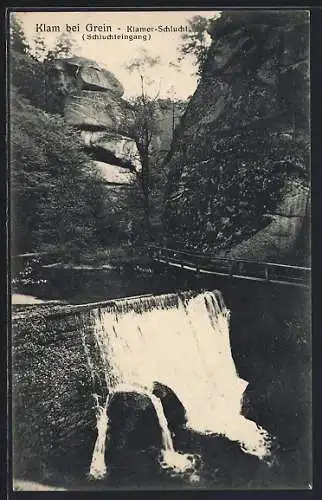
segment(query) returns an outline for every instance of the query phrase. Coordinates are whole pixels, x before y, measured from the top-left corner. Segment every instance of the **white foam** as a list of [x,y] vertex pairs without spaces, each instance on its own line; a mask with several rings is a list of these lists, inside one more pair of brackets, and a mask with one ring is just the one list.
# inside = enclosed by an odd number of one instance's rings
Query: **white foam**
[[[128,308],[127,312],[121,313],[102,309],[93,311],[95,336],[105,365],[106,384],[112,391],[123,389],[143,390],[148,394],[157,413],[163,438],[165,463],[181,469],[190,461],[183,455],[176,453],[170,443],[171,437],[160,401],[152,395],[154,381],[167,386],[173,390],[185,408],[187,417],[187,426],[196,431],[207,434],[212,433],[222,435],[233,441],[238,442],[243,450],[262,459],[269,455],[269,445],[270,439],[268,433],[254,422],[243,417],[241,413],[243,395],[248,383],[238,376],[231,351],[229,332],[229,313],[218,293],[206,292],[189,299],[177,301],[177,305],[165,305],[164,295],[160,297],[160,307],[147,308],[142,301],[142,312]],[[159,297],[155,297],[156,305]]]

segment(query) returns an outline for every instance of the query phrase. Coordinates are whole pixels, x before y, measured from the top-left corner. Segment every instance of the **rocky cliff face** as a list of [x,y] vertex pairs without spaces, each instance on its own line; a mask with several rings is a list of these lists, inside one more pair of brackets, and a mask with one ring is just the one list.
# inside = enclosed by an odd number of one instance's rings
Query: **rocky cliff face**
[[111,185],[122,185],[126,186],[133,185],[136,177],[135,172],[140,170],[141,166],[137,147],[131,133],[135,120],[133,111],[128,102],[122,99],[124,88],[114,75],[100,66],[94,61],[80,57],[73,57],[65,59],[56,60],[54,64],[56,80],[69,94],[66,100],[64,109],[65,121],[79,129],[84,142],[84,147],[92,154],[97,168],[107,183]]
[[168,183],[164,218],[171,243],[200,251],[234,255],[236,258],[285,259],[294,251],[307,213],[309,165],[309,14],[305,12],[224,12],[209,28],[212,41],[200,83],[188,106],[166,162],[170,172]]

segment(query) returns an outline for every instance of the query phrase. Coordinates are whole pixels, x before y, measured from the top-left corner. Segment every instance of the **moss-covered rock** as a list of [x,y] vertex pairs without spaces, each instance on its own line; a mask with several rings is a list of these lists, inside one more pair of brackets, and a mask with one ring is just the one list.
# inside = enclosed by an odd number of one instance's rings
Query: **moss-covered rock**
[[[169,172],[164,219],[171,243],[200,251],[219,253],[227,253],[269,225],[269,215],[274,215],[279,206],[284,203],[289,184],[295,180],[298,186],[303,187],[304,205],[308,193],[309,147],[309,28],[307,12],[282,13],[278,11],[244,12],[224,12],[219,19],[215,20],[209,30],[213,40],[199,85],[187,108],[166,161]],[[294,233],[293,220],[283,220],[283,228],[293,233],[287,243],[277,249],[272,257],[269,246],[261,248],[261,258],[283,258],[293,251],[304,217],[301,213]],[[256,254],[251,256],[244,252],[243,258],[259,258]]]

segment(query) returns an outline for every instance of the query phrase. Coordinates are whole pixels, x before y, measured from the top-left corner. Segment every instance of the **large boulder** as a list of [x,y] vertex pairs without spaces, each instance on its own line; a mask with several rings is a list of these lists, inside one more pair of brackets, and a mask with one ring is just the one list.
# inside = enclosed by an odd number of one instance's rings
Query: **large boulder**
[[290,189],[285,192],[281,202],[276,208],[272,214],[267,214],[268,225],[248,239],[233,247],[227,256],[239,259],[243,259],[270,260],[274,261],[278,260],[281,254],[287,254],[290,248],[296,248],[308,208],[309,189],[301,186],[293,185]]
[[124,93],[124,88],[114,74],[102,67],[95,61],[81,57],[70,57],[72,58],[59,59],[55,60],[54,65],[58,79],[66,84],[70,83],[74,83],[76,87],[82,90],[91,90],[108,91],[113,92],[116,96],[121,97]]
[[111,92],[87,91],[82,91],[77,94],[73,95],[67,97],[64,111],[66,122],[81,129],[98,130],[108,130],[118,134],[123,134],[127,135],[131,133],[131,129],[134,125],[135,120],[133,111],[127,102],[117,97]]
[[122,392],[118,393],[114,396],[108,409],[108,414],[110,422],[111,433],[111,445],[109,451],[113,453],[113,443],[116,447],[119,450],[125,447],[132,449],[143,449],[154,443],[158,450],[162,444],[160,425],[154,408],[149,397],[145,395],[130,391],[128,392]]
[[138,175],[142,167],[138,150],[134,138],[134,127],[136,120],[133,108],[128,101],[122,99],[124,88],[115,76],[95,61],[78,56],[69,58],[58,59],[53,62],[53,70],[51,74],[55,84],[61,89],[64,96],[63,111],[65,120],[68,124],[78,130],[83,141],[84,149],[91,156],[91,165],[96,166],[96,170],[104,184],[104,191],[106,195],[106,213],[100,213],[100,219],[109,225],[110,229],[102,237],[105,244],[116,244],[127,239],[135,224],[137,208],[141,202],[141,190],[137,181]]
[[78,80],[82,88],[88,90],[99,90],[103,91],[105,90],[113,92],[116,95],[120,97],[123,95],[124,91],[123,87],[120,83],[115,77],[112,73],[104,69],[99,69],[91,67],[81,67],[78,76]]
[[116,185],[134,185],[136,178],[135,174],[128,169],[127,168],[123,168],[114,164],[109,164],[104,162],[98,161],[94,161],[93,163],[102,177],[106,183]]
[[[278,207],[285,207],[285,184],[294,177],[298,186],[302,186],[301,203],[305,206],[308,191],[310,154],[309,142],[309,13],[304,11],[294,12],[269,11],[253,12],[226,11],[209,26],[209,33],[213,39],[199,84],[184,113],[165,163],[169,171],[164,219],[170,243],[196,251],[218,254],[229,253],[238,245],[249,240],[274,221],[266,216],[290,217],[288,213],[278,214]],[[302,212],[295,224],[288,219],[277,223],[289,235],[274,253],[276,259],[288,259],[288,255],[293,252],[305,218]],[[268,258],[272,252],[264,245],[259,253],[244,251],[243,258]],[[279,230],[274,224],[268,232],[275,235]],[[277,247],[282,239],[276,237]]]
[[91,150],[98,159],[98,155],[102,161],[111,162],[111,159],[117,165],[118,165],[132,169],[138,172],[142,168],[140,160],[140,156],[135,142],[131,137],[110,133],[103,131],[95,131],[83,130],[81,133],[85,146]]

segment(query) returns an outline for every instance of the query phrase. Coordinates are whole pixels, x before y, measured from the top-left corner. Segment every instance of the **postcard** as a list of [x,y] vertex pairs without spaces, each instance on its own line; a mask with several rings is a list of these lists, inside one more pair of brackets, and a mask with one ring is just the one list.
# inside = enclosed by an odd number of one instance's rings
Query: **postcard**
[[13,491],[206,490],[312,489],[312,440],[310,284],[310,11],[302,9],[212,10],[17,10],[10,10],[8,40],[10,217],[11,234],[12,454],[12,483]]

